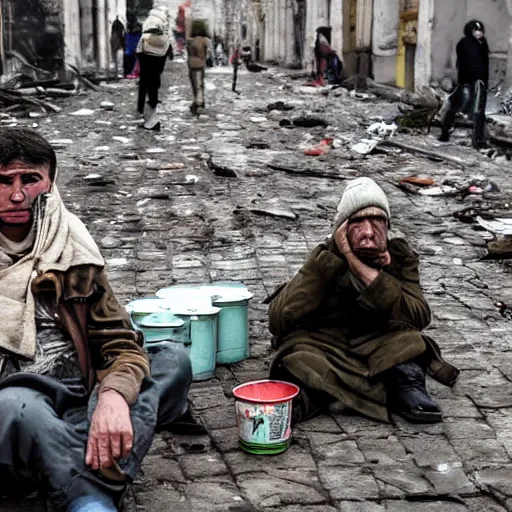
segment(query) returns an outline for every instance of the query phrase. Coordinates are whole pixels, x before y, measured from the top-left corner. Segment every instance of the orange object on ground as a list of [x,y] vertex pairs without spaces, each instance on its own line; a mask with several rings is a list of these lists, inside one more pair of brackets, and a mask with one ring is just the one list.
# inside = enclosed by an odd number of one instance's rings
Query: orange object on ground
[[331,138],[326,138],[321,141],[318,145],[314,146],[314,147],[304,151],[304,154],[308,156],[320,156],[327,153],[330,149],[334,140]]
[[410,176],[410,177],[405,178],[400,181],[400,184],[404,183],[408,183],[420,187],[427,187],[431,186],[435,184],[435,180],[431,178],[422,178],[414,176]]

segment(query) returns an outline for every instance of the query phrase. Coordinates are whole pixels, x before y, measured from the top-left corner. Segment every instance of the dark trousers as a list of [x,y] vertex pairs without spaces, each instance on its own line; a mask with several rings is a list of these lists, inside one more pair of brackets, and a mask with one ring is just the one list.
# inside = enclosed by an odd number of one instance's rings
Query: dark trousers
[[193,104],[196,107],[203,107],[203,109],[205,105],[204,90],[204,85],[205,69],[189,69],[189,76],[193,92],[194,99]]
[[[84,465],[90,418],[98,401],[95,393],[90,397],[52,379],[32,374],[20,373],[4,379],[0,384],[0,496],[27,495],[37,490],[46,495],[53,510],[64,512],[74,499],[87,495],[94,495],[119,503],[127,484],[110,481],[91,471]],[[187,396],[192,377],[189,356],[183,345],[178,343],[164,343],[158,348],[150,348],[151,378],[144,380],[139,398],[131,408],[131,416],[134,432],[134,447],[127,460],[118,462],[129,483],[137,475],[144,457],[150,448],[156,429],[168,424],[184,413],[187,407]]]
[[127,76],[131,74],[134,69],[136,61],[136,56],[135,54],[131,55],[124,54],[124,75]]
[[139,90],[138,101],[138,112],[142,114],[144,111],[146,96],[148,97],[148,104],[155,109],[159,102],[158,95],[161,84],[161,75],[164,69],[166,60],[166,56],[160,57],[143,54],[138,54],[137,56],[139,60],[140,68]]
[[484,141],[485,133],[485,125],[486,119],[485,112],[487,100],[487,89],[483,81],[477,81],[472,83],[459,85],[449,98],[450,106],[445,115],[442,124],[443,132],[447,134],[453,126],[456,116],[459,111],[471,115],[474,123],[473,132],[473,143],[475,146]]

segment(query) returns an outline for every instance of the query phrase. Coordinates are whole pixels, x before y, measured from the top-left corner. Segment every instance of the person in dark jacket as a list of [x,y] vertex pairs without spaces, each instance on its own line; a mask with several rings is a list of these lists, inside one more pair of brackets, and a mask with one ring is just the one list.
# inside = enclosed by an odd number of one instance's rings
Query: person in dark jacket
[[453,386],[459,371],[441,359],[438,345],[421,331],[431,322],[431,312],[420,286],[419,259],[404,239],[391,237],[388,231],[390,220],[390,208],[384,191],[370,178],[359,178],[348,183],[340,202],[334,223],[333,236],[313,250],[308,259],[296,275],[269,299],[269,328],[276,338],[277,352],[271,365],[270,378],[296,383],[302,390],[293,403],[292,420],[295,424],[323,411],[331,401],[338,400],[347,409],[381,421],[389,421],[390,411],[416,423],[433,423],[441,421],[443,413],[427,393],[425,379],[427,372],[438,381]]
[[485,146],[485,113],[489,75],[489,47],[486,39],[484,26],[479,20],[472,20],[465,25],[464,32],[465,36],[460,40],[456,47],[458,75],[458,86],[449,98],[450,106],[445,115],[442,126],[442,131],[439,141],[444,142],[449,141],[451,129],[454,123],[457,112],[472,114],[474,124],[472,141],[475,148]]

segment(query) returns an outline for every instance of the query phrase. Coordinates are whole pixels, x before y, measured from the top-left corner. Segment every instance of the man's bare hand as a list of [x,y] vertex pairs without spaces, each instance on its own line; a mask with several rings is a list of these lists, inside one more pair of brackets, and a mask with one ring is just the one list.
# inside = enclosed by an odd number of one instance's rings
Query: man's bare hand
[[112,389],[99,394],[98,403],[92,417],[89,434],[86,458],[86,464],[94,470],[113,467],[116,461],[128,456],[133,446],[133,429],[130,416],[130,409],[122,395]]
[[348,221],[345,221],[336,231],[334,235],[335,242],[338,249],[341,254],[345,256],[352,253],[351,247],[347,237],[347,231]]

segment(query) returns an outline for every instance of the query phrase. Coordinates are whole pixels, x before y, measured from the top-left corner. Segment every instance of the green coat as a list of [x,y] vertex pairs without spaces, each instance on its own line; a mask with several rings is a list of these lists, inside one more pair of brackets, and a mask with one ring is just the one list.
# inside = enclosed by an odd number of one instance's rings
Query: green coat
[[269,310],[270,330],[276,337],[277,352],[271,366],[271,376],[277,379],[283,366],[306,386],[326,392],[337,399],[346,407],[378,420],[389,421],[385,391],[381,376],[386,370],[423,354],[428,355],[430,376],[447,385],[454,385],[459,371],[441,359],[437,344],[421,332],[431,321],[430,310],[421,290],[418,270],[419,261],[404,239],[392,239],[388,245],[392,261],[367,288],[349,271],[347,260],[340,255],[332,239],[315,248],[304,265],[294,277],[272,297]]

